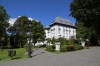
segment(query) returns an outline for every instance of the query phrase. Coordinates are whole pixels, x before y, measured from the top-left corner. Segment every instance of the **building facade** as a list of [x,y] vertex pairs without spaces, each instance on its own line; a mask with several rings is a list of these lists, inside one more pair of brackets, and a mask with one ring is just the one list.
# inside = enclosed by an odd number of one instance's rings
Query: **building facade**
[[54,37],[56,39],[62,37],[67,38],[65,39],[70,39],[71,37],[76,38],[76,29],[75,25],[73,25],[70,21],[70,20],[63,18],[59,16],[57,16],[53,22],[48,26],[45,27],[46,39],[49,38],[53,39],[52,38]]

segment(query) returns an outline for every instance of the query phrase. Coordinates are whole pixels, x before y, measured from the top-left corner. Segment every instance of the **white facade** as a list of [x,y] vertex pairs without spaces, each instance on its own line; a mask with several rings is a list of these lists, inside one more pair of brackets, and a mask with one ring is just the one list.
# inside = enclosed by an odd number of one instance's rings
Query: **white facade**
[[[72,23],[69,24],[69,22],[66,22],[66,21],[69,21],[65,19],[58,16],[58,17],[56,17],[55,21],[50,25],[48,27],[45,28],[45,33],[46,33],[46,40],[47,38],[53,38],[53,37],[56,38],[56,39],[60,37],[63,37],[67,39],[71,38],[72,37],[76,38],[76,27],[72,25]],[[61,22],[59,22],[58,20],[60,20]],[[58,22],[57,21],[58,21]],[[65,22],[64,21],[65,21]],[[67,23],[67,24],[66,24]]]

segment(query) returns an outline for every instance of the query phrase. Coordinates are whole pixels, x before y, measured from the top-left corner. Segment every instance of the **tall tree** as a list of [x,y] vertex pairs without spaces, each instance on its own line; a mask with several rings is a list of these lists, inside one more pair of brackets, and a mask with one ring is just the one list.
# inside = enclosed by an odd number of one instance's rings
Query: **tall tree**
[[[0,4],[0,43],[6,39],[4,39],[6,34],[6,29],[9,25],[8,20],[9,22],[9,16],[6,12],[6,9],[2,6]],[[3,44],[2,45],[3,47]]]
[[45,39],[45,33],[43,25],[41,24],[42,23],[35,20],[33,20],[32,23],[32,38],[34,45],[35,48],[35,43],[39,40],[40,41],[44,41]]
[[[81,0],[83,1],[79,0],[73,0],[73,1],[70,6],[71,15],[70,13],[70,15],[74,17],[75,19],[76,17],[77,22],[83,22],[85,27],[89,28],[93,28],[91,29],[95,31],[95,35],[98,39],[98,41],[100,41],[100,25],[99,27],[100,23],[99,20],[100,22],[100,3],[99,5],[100,1],[100,0]],[[97,43],[100,44],[99,42]]]
[[[25,42],[23,42],[26,37],[27,39],[26,35],[27,37],[27,33],[29,29],[29,23],[30,21],[27,16],[22,16],[20,17],[15,21],[13,27],[15,28],[11,28],[12,32],[14,32],[15,32],[16,38],[19,44],[19,47],[22,48],[24,44],[23,43]],[[15,30],[16,31],[14,31],[14,30]]]

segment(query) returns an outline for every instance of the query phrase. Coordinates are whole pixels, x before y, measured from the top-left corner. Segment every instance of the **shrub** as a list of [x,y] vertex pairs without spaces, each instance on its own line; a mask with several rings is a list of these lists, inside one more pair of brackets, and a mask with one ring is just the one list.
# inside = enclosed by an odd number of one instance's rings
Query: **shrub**
[[75,39],[71,39],[69,40],[68,41],[69,46],[71,44],[75,44]]
[[52,45],[52,48],[55,49],[55,45]]
[[46,48],[47,51],[51,52],[55,51],[55,48],[54,50],[53,45],[47,45]]
[[27,50],[28,44],[27,42],[24,46],[25,50],[26,48]]
[[67,51],[74,51],[75,49],[74,45],[68,45],[67,47]]
[[35,47],[40,48],[43,46],[40,44],[39,44]]
[[66,46],[67,45],[61,45],[60,50],[62,52],[66,52],[67,51]]
[[43,44],[42,47],[46,47],[46,44]]
[[80,50],[84,48],[84,47],[78,44],[76,44],[74,45],[75,49],[76,50]]

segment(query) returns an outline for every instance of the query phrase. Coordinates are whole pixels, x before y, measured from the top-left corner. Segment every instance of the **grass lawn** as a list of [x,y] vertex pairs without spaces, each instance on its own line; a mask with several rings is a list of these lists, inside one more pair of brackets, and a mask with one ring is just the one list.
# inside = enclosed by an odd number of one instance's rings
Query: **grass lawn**
[[[13,57],[13,59],[19,59],[26,58],[28,56],[26,55],[25,54],[26,50],[24,48],[21,48],[17,49],[12,49],[16,51],[16,56]],[[2,52],[0,48],[0,61],[12,60],[11,59],[10,55],[9,57],[8,54],[8,50],[13,50],[11,49],[4,49]]]

